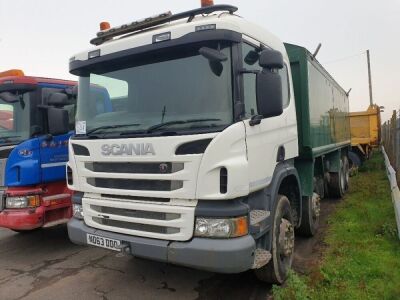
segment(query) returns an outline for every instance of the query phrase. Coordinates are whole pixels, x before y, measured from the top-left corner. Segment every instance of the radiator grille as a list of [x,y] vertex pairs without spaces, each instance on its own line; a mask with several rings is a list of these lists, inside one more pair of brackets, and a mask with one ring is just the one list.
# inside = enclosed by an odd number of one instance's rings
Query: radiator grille
[[106,226],[117,227],[127,229],[140,231],[145,232],[149,232],[163,234],[172,234],[179,233],[179,228],[167,227],[153,225],[145,224],[134,223],[121,221],[109,219],[106,219],[94,217],[93,220],[95,222]]
[[174,213],[156,212],[152,211],[134,210],[125,209],[110,207],[93,205],[89,206],[95,211],[101,213],[107,214],[118,215],[128,217],[148,219],[165,220],[174,220],[179,218],[181,216],[178,214]]
[[105,173],[115,173],[138,174],[170,174],[175,173],[184,169],[184,164],[182,163],[160,162],[162,163],[144,163],[122,162],[85,162],[85,168],[89,170],[94,172]]
[[130,179],[125,179],[103,178],[87,178],[87,183],[92,186],[100,188],[117,189],[125,190],[156,191],[172,191],[177,190],[183,187],[183,181],[159,180],[152,180]]

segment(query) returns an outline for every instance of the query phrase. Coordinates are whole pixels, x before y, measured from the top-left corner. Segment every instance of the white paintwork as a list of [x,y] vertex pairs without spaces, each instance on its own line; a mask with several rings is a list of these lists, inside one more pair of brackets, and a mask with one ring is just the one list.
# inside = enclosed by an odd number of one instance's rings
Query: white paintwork
[[80,60],[84,61],[88,59],[88,53],[95,50],[100,49],[101,51],[101,56],[141,46],[152,44],[152,38],[154,35],[170,31],[171,33],[171,39],[176,39],[195,31],[195,27],[200,25],[215,24],[217,29],[225,29],[239,32],[260,41],[281,52],[286,53],[283,43],[274,35],[262,28],[238,16],[224,13],[219,13],[206,16],[198,16],[191,22],[187,24],[187,19],[184,19],[166,24],[143,31],[139,34],[130,34],[120,37],[118,37],[101,45],[96,46],[74,55],[71,59]]
[[[88,52],[99,49],[102,55],[151,44],[153,35],[170,31],[171,37],[175,39],[194,31],[197,25],[216,24],[216,29],[226,29],[242,33],[244,38],[254,44],[262,44],[281,52],[288,67],[291,93],[290,103],[281,116],[265,119],[257,126],[251,127],[248,120],[234,124],[220,133],[183,136],[137,138],[134,139],[95,140],[74,140],[73,143],[86,146],[91,156],[74,156],[71,145],[69,147],[69,166],[73,171],[73,186],[67,186],[71,189],[86,192],[83,201],[83,208],[86,224],[92,227],[131,235],[172,240],[186,240],[192,238],[194,222],[194,210],[198,199],[207,200],[215,200],[232,199],[247,195],[270,184],[276,164],[277,150],[280,145],[285,146],[286,160],[298,156],[298,146],[297,127],[293,89],[291,80],[290,65],[283,43],[275,36],[262,28],[234,15],[219,13],[208,16],[198,16],[188,24],[186,19],[146,30],[139,34],[127,35],[107,42],[101,45],[75,55],[73,58],[77,60],[88,60]],[[90,209],[91,204],[122,208],[177,213],[183,215],[182,220],[169,223],[181,227],[181,233],[173,235],[166,235],[100,225],[91,219],[97,213]],[[85,162],[123,162],[184,162],[184,169],[174,174],[129,174],[95,173],[85,168]],[[161,179],[183,180],[183,188],[169,192],[121,190],[92,187],[87,182],[88,177],[144,179]],[[152,156],[102,156],[101,145],[105,143],[109,144],[132,143],[152,143],[156,154]],[[176,156],[174,151],[180,144],[206,138],[214,138],[204,154]],[[137,200],[104,199],[100,194],[108,194],[124,196],[172,198],[170,203],[160,203]],[[228,190],[226,194],[220,194],[219,173],[221,166],[228,169]],[[164,225],[166,221],[154,220],[139,220],[148,224]],[[131,218],[119,216],[109,216],[115,220],[138,221]]]
[[[124,234],[160,239],[176,240],[181,241],[189,240],[192,236],[194,227],[194,213],[195,207],[171,206],[123,201],[108,201],[83,197],[82,201],[83,207],[84,220],[87,225],[92,227]],[[137,211],[145,211],[178,214],[180,218],[171,220],[164,220],[141,218],[124,216],[113,214],[100,213],[90,208],[91,205],[106,207],[117,207],[123,209]],[[114,220],[130,223],[154,225],[162,227],[166,227],[179,228],[180,232],[176,233],[166,234],[115,227],[100,224],[93,221],[93,217],[101,218],[101,216],[106,216],[108,220]]]

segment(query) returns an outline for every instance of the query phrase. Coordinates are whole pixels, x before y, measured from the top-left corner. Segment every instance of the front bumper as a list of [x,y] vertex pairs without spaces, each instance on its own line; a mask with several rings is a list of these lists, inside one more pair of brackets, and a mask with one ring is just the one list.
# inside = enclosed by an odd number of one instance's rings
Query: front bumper
[[218,239],[194,238],[187,242],[176,242],[131,236],[96,229],[89,227],[81,220],[73,218],[68,223],[68,232],[70,240],[77,244],[83,245],[87,244],[86,234],[89,233],[108,238],[120,240],[129,247],[130,254],[134,256],[164,262],[220,273],[239,273],[251,269],[254,261],[255,241],[250,235],[232,239]]
[[5,209],[0,212],[0,227],[3,227],[15,230],[31,230],[42,227],[44,222],[44,211],[45,211],[43,207],[39,207],[37,208],[13,209]]

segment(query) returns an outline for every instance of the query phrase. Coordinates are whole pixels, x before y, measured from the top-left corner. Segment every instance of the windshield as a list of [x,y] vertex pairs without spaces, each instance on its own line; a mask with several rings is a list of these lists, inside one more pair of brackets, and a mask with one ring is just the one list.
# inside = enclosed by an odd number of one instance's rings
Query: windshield
[[[80,77],[77,113],[77,134],[85,132],[78,132],[78,126],[84,121],[86,125],[86,133],[105,133],[113,135],[172,131],[180,133],[198,131],[214,131],[221,130],[233,122],[232,74],[230,46],[217,43],[200,44],[166,50],[157,54],[144,54],[127,59],[122,63],[115,62],[107,65],[97,66],[86,76]],[[222,62],[211,62],[199,54],[198,49],[204,46],[220,50],[228,59]],[[123,66],[124,68],[115,69],[115,65]]]
[[6,102],[0,98],[0,144],[13,144],[30,138],[30,93],[26,93],[20,96],[20,100],[14,103],[10,103]]

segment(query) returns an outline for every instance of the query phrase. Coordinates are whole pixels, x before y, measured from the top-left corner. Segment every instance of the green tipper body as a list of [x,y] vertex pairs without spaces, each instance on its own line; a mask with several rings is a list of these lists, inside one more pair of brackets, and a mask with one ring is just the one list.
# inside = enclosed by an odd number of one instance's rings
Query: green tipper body
[[349,100],[346,93],[332,77],[305,48],[291,44],[285,44],[286,49],[290,60],[295,97],[299,138],[299,150],[301,158],[313,158],[322,154],[327,153],[350,144]]
[[345,91],[305,48],[291,44],[285,44],[291,67],[296,106],[299,146],[299,157],[294,161],[298,170],[302,187],[302,196],[311,196],[315,190],[315,181],[319,178],[323,178],[326,173],[339,171],[342,156],[347,154],[347,150],[351,143],[349,112],[349,100]]

